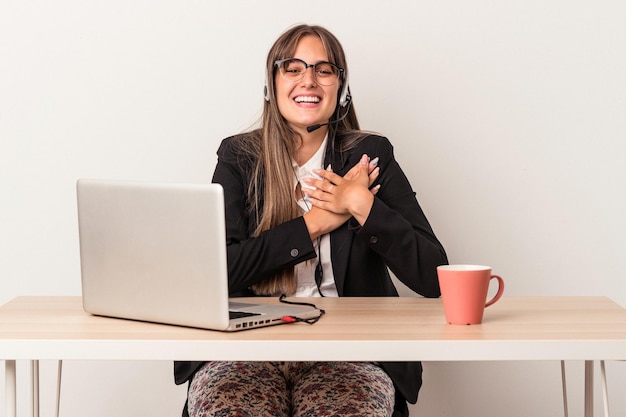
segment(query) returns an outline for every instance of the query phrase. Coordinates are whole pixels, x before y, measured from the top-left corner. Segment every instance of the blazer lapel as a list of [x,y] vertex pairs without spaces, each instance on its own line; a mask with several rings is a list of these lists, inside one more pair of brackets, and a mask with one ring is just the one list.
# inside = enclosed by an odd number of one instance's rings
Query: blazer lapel
[[353,234],[348,228],[347,223],[330,233],[331,258],[334,278],[339,296],[344,296],[344,284],[346,279],[348,263],[352,244]]
[[[353,233],[348,227],[349,220],[337,229],[330,233],[331,260],[332,264],[334,278],[339,296],[344,296],[344,284],[346,279],[349,257],[352,245]],[[327,146],[325,157],[324,167],[330,164],[334,172],[340,175],[345,175],[345,167],[347,160],[347,155],[343,155],[339,152],[335,150],[333,146]]]

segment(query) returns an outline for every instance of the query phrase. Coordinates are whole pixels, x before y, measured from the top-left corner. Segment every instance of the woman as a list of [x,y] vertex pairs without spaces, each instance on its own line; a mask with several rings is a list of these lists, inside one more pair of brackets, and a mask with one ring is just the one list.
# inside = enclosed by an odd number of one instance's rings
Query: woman
[[[268,54],[264,109],[261,128],[226,139],[220,145],[213,181],[224,186],[230,296],[391,296],[398,295],[388,273],[388,268],[409,288],[425,297],[439,297],[436,266],[447,263],[445,251],[435,236],[417,201],[409,182],[394,158],[392,146],[386,138],[360,131],[355,111],[349,94],[347,65],[342,47],[335,37],[323,27],[301,25],[292,28],[279,37]],[[188,406],[190,416],[319,416],[323,415],[408,416],[407,401],[414,403],[421,385],[421,363],[382,363],[291,363],[176,362],[175,367],[176,383],[189,381]]]

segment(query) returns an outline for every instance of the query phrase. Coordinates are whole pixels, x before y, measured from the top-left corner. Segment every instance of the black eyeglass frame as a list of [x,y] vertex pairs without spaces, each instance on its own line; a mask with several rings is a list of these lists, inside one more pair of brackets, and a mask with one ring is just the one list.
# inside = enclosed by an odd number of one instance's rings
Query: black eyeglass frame
[[[313,68],[313,75],[315,80],[322,85],[329,86],[333,85],[343,79],[345,71],[346,70],[331,62],[323,61],[313,64],[309,64],[301,59],[292,57],[289,58],[282,59],[274,61],[274,68],[278,68],[279,72],[282,64],[288,61],[297,61],[302,63],[306,67],[300,78],[295,80],[291,80],[284,76],[281,71],[281,76],[288,81],[294,82],[298,82],[303,79],[308,68]],[[337,80],[331,84],[324,84],[320,83],[317,77],[317,74],[315,70],[317,65],[330,65],[338,70],[338,75]]]

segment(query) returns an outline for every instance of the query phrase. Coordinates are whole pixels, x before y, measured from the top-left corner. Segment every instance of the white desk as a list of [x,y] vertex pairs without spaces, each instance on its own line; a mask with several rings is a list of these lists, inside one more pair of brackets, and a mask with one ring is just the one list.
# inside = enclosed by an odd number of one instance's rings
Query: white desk
[[626,360],[626,310],[605,297],[506,297],[486,310],[483,325],[462,326],[445,324],[441,299],[405,298],[327,298],[309,300],[326,310],[326,315],[314,326],[299,323],[233,333],[227,333],[98,317],[83,313],[80,297],[19,297],[0,308],[0,359],[6,359],[7,416],[15,416],[15,360],[22,360],[292,360],[415,361],[584,360],[587,380],[585,417],[593,415],[592,373],[594,360]]

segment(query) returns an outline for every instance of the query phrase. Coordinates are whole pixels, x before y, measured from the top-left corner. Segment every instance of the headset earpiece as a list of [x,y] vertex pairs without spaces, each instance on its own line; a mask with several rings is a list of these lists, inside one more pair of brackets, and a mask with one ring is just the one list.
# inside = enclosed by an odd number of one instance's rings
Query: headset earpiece
[[349,93],[349,88],[347,72],[346,75],[343,81],[343,88],[340,95],[339,104],[341,107],[345,107],[351,100],[351,97]]
[[269,81],[267,70],[266,71],[265,76],[264,93],[264,97],[267,102],[271,101],[270,100]]

